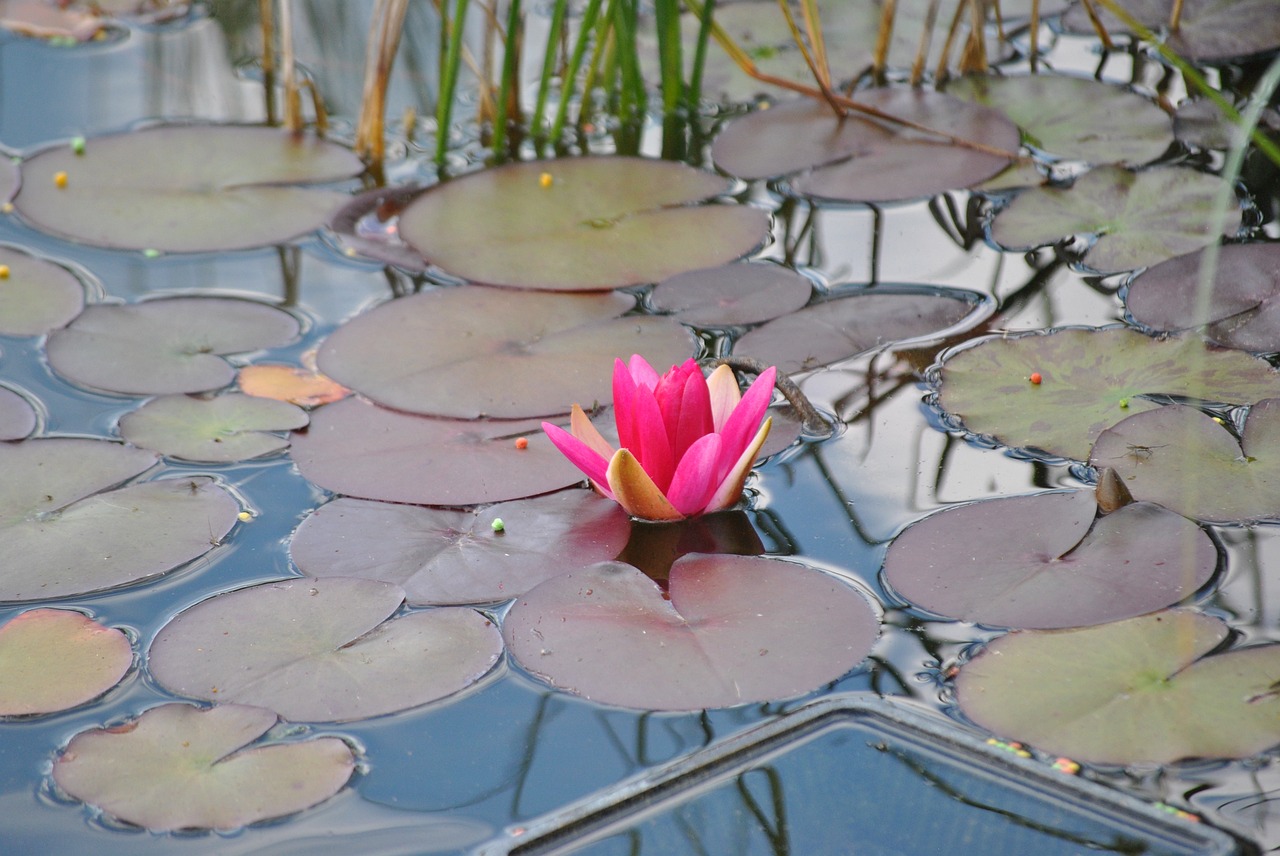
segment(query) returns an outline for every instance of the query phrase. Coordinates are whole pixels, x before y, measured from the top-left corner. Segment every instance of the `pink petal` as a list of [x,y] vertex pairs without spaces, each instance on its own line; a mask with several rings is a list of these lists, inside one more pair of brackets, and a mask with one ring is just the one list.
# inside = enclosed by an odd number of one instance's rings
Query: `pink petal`
[[629,365],[629,373],[635,384],[640,385],[652,390],[656,387],[659,379],[658,374],[646,360],[640,354],[632,354]]
[[653,392],[642,386],[636,389],[632,404],[633,410],[632,417],[633,421],[634,445],[627,447],[661,491],[665,491],[670,483],[675,465],[664,421]]
[[541,426],[551,442],[579,469],[598,486],[607,483],[608,460],[588,445],[560,427],[544,421]]
[[717,433],[722,432],[726,421],[741,399],[741,394],[734,371],[727,365],[721,365],[714,370],[706,381],[710,397],[714,428]]
[[709,513],[725,509],[736,503],[741,496],[745,482],[754,464],[755,459],[771,428],[771,418],[765,420],[756,434],[715,491],[702,513]]
[[620,359],[616,359],[612,382],[613,405],[620,448],[636,448],[636,439],[635,422],[633,412],[633,401],[637,385],[626,365]]
[[748,446],[759,427],[761,419],[771,400],[776,376],[776,367],[770,367],[760,374],[744,395],[727,420],[721,432],[725,444],[724,455],[736,457]]
[[680,461],[695,442],[702,437],[715,431],[709,390],[700,370],[696,370],[694,374],[689,375],[684,386],[679,417],[673,429],[669,426],[675,460]]
[[666,493],[668,501],[683,515],[687,516],[700,513],[714,494],[718,485],[716,478],[721,467],[720,458],[722,443],[719,435],[713,433],[705,435],[692,444],[678,464],[670,486]]
[[611,459],[608,469],[609,484],[617,501],[632,516],[655,521],[683,519],[683,515],[675,509],[653,482],[635,457],[627,449],[620,449]]

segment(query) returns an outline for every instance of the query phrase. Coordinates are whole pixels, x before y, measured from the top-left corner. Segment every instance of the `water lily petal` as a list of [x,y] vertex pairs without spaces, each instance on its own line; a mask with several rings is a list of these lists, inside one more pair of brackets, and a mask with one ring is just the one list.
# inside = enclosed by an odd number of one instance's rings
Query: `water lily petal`
[[617,451],[609,463],[608,470],[608,482],[616,501],[631,515],[642,519],[658,521],[683,519],[683,515],[676,510],[654,483],[634,455],[624,448]]
[[687,377],[683,391],[679,419],[672,434],[673,450],[676,460],[680,461],[695,442],[704,435],[710,434],[715,430],[709,389],[700,369],[695,365],[695,371]]
[[[620,448],[636,448],[636,435],[632,403],[637,385],[627,365],[620,359],[615,359],[615,363],[612,381],[612,390],[615,418]],[[633,356],[633,362],[639,357]]]
[[712,432],[703,436],[693,443],[678,464],[667,494],[667,499],[682,515],[687,516],[700,513],[712,497],[719,485],[717,478],[721,465],[722,438]]
[[725,443],[724,454],[729,455],[746,448],[753,433],[757,431],[761,419],[771,400],[775,382],[776,368],[770,367],[760,374],[752,384],[728,418],[721,433]]
[[544,421],[542,427],[548,438],[566,458],[585,474],[599,487],[607,484],[608,459],[600,455],[598,451],[560,427]]
[[606,461],[611,458],[615,450],[599,432],[580,406],[575,403],[571,410],[570,433],[576,438],[595,451]]
[[659,377],[655,369],[640,354],[633,354],[629,363],[628,371],[635,384],[645,387],[651,391],[658,385]]
[[725,509],[736,503],[741,496],[746,479],[754,464],[756,456],[768,435],[772,421],[770,417],[764,421],[759,430],[709,500],[703,513],[709,513]]
[[722,432],[725,424],[741,399],[741,393],[734,371],[727,365],[719,365],[706,380],[709,393],[714,429],[718,433]]
[[675,468],[675,463],[663,418],[653,391],[638,385],[632,400],[633,440],[631,446],[626,446],[655,483],[660,491],[665,491],[669,485]]
[[679,453],[675,449],[682,408],[685,385],[692,373],[696,373],[701,383],[701,373],[695,361],[689,359],[682,365],[673,367],[659,378],[657,385],[653,389],[655,399],[662,415],[667,434],[672,446],[674,460],[679,460]]

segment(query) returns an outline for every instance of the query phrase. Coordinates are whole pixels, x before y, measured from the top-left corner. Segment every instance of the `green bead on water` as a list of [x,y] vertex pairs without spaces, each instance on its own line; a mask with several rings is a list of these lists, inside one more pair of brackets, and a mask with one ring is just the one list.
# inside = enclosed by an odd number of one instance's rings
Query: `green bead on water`
[[82,136],[73,137],[70,143],[70,146],[74,154],[79,155],[83,155],[85,150],[86,142],[85,138]]
[[491,522],[491,527],[494,532],[499,533],[504,532],[505,526],[501,518],[496,518]]
[[145,258],[152,259],[160,257],[162,254],[160,250],[154,249],[144,249],[142,252]]
[[1126,410],[1129,406],[1129,398],[1121,398],[1119,401],[1119,407]]

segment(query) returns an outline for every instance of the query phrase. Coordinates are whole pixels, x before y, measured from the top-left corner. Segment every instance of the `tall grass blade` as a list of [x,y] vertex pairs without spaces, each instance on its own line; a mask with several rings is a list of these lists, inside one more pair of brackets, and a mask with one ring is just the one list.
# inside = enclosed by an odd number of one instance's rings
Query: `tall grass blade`
[[497,160],[505,160],[507,156],[507,136],[509,126],[520,123],[519,84],[520,57],[523,45],[523,20],[520,0],[510,0],[503,42],[503,61],[491,145]]
[[470,0],[456,0],[451,15],[444,23],[447,34],[446,50],[436,115],[437,123],[437,143],[435,161],[438,168],[444,165],[451,135],[452,113],[461,61],[463,32],[465,28],[467,8]]

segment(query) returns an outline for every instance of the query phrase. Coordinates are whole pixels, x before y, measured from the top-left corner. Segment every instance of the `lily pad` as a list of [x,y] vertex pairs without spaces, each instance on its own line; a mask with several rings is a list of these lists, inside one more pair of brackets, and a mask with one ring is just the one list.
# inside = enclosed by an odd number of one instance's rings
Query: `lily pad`
[[260,705],[294,721],[341,721],[377,716],[425,704],[466,688],[489,672],[502,653],[502,640],[493,622],[475,610],[453,607],[414,612],[391,619],[406,595],[398,585],[371,580],[332,577],[293,579],[259,585],[210,598],[180,613],[158,633],[148,656],[151,673],[159,683],[174,693],[200,699]]
[[150,468],[157,461],[154,454],[104,441],[69,438],[50,438],[0,445],[0,471],[6,474],[0,485],[0,554],[11,557],[0,574],[0,601],[29,601],[71,596],[132,584],[168,571],[206,553],[231,530],[240,508],[234,497],[207,477],[156,480],[100,493]]
[[35,609],[20,614],[0,628],[0,715],[7,716],[50,713],[72,708],[93,700],[117,684],[134,663],[131,642],[121,631],[101,625],[80,612],[55,609]]
[[1194,523],[1159,506],[1145,502],[1130,503],[1094,521],[1097,506],[1090,490],[991,499],[945,510],[909,527],[890,544],[883,569],[886,580],[906,601],[940,615],[992,626],[1044,629],[1100,624],[1162,609],[1189,596],[1208,581],[1217,566],[1218,552],[1210,538]]
[[423,273],[429,266],[428,262],[401,238],[399,231],[399,216],[406,205],[423,192],[423,188],[415,184],[382,187],[354,195],[334,216],[329,224],[339,248],[347,255],[356,255],[388,264],[415,273]]
[[110,392],[139,395],[202,392],[220,388],[234,381],[236,370],[221,357],[284,344],[298,336],[299,322],[290,314],[263,303],[230,298],[200,297],[174,297],[124,305],[91,305],[67,327],[52,334],[47,341],[48,360],[55,371],[74,383]]
[[276,714],[262,708],[223,704],[206,710],[173,702],[153,708],[124,725],[83,732],[74,737],[53,764],[53,779],[65,792],[121,820],[156,831],[187,829],[233,829],[255,822],[295,813],[325,800],[341,790],[355,770],[355,757],[347,743],[336,737],[270,742],[246,748],[278,722]]
[[1096,163],[1143,164],[1160,157],[1174,140],[1171,117],[1155,103],[1126,89],[1095,80],[1057,75],[1036,74],[1016,77],[971,75],[947,84],[946,94],[965,100],[983,104],[1003,111],[1023,131],[1030,146],[1052,155]]
[[281,129],[252,126],[173,125],[153,127],[89,140],[81,153],[63,144],[34,155],[22,164],[23,184],[14,202],[20,214],[36,228],[69,239],[109,248],[179,252],[223,251],[280,244],[319,228],[347,198],[346,194],[298,186],[349,179],[364,170],[361,162],[349,149],[309,136],[298,139]]
[[[85,305],[85,288],[79,278],[62,266],[36,257],[15,248],[0,246],[0,268],[6,271],[0,278],[0,335],[15,336],[38,336],[63,326],[77,316]],[[4,190],[0,188],[0,199]]]
[[877,286],[824,300],[748,332],[735,344],[734,353],[739,356],[752,357],[788,373],[807,371],[868,351],[905,340],[954,332],[961,326],[972,326],[982,319],[989,308],[977,293],[953,289],[929,289],[908,287]]
[[[1184,168],[1158,167],[1135,173],[1116,166],[1099,166],[1079,178],[1071,187],[1039,186],[1024,191],[993,219],[991,239],[1007,249],[1023,249],[1049,244],[1074,235],[1097,236],[1083,263],[1098,272],[1124,271],[1148,266],[1214,243],[1221,236],[1210,227],[1217,218],[1216,197],[1222,185],[1222,178]],[[1241,224],[1241,214],[1233,196],[1225,215],[1224,233],[1233,234]]]
[[559,688],[602,703],[656,710],[694,710],[785,698],[806,693],[847,673],[869,653],[879,633],[879,619],[866,597],[843,581],[804,566],[760,557],[693,555],[678,559],[670,571],[669,601],[653,581],[632,566],[612,561],[549,579],[519,598],[504,619],[504,635],[513,655],[524,668]]
[[[315,410],[309,429],[291,435],[291,456],[303,477],[333,492],[369,499],[428,505],[457,506],[506,501],[554,491],[583,481],[582,475],[546,438],[539,419],[508,421],[476,421],[427,418],[386,409],[356,398],[349,398]],[[518,450],[513,442],[519,437],[527,437],[528,447]]]
[[[1207,98],[1187,99],[1178,105],[1174,115],[1174,131],[1176,138],[1190,146],[1208,149],[1229,149],[1241,138],[1241,128],[1227,118],[1217,103]],[[1273,134],[1280,130],[1280,111],[1269,108],[1261,112],[1258,128],[1269,134]],[[1239,106],[1242,113],[1245,107]]]
[[744,205],[692,205],[731,189],[722,177],[672,162],[613,156],[519,163],[476,172],[431,188],[409,204],[399,217],[399,235],[430,262],[459,277],[481,284],[567,291],[604,290],[659,281],[680,272],[720,264],[742,257],[766,239],[769,217],[764,210]]
[[0,441],[20,440],[30,436],[39,425],[39,415],[30,401],[19,392],[7,387],[0,386]]
[[[1280,20],[1273,0],[1185,0],[1178,32],[1167,35],[1165,43],[1180,56],[1192,62],[1215,63],[1238,59],[1280,48]],[[1124,0],[1123,9],[1153,32],[1162,32],[1169,22],[1174,0]],[[1063,17],[1063,26],[1073,32],[1092,33],[1093,29],[1081,4],[1077,2]],[[1127,32],[1128,28],[1098,4],[1097,9],[1109,33],[1116,34]]]
[[1255,243],[1221,246],[1203,310],[1199,293],[1200,272],[1204,251],[1181,256],[1152,267],[1134,279],[1128,286],[1126,305],[1135,321],[1157,330],[1178,330],[1210,324],[1207,332],[1212,341],[1224,346],[1257,353],[1280,352],[1280,244]]
[[85,9],[66,8],[66,4],[56,4],[41,0],[0,0],[0,29],[30,38],[51,39],[69,39],[79,42],[86,42],[94,38],[106,25],[101,16]]
[[1221,620],[1190,611],[1174,610],[1089,628],[1061,631],[1019,631],[996,640],[962,669],[956,681],[956,696],[962,711],[979,725],[1001,735],[1030,743],[1042,750],[1087,762],[1112,764],[1167,763],[1184,758],[1244,758],[1280,742],[1280,695],[1276,691],[1276,675],[1280,673],[1280,645],[1264,645],[1205,657],[1228,637],[1229,629]]
[[288,448],[286,437],[271,433],[304,427],[309,422],[306,412],[289,403],[237,394],[228,394],[211,398],[199,398],[183,395],[161,396],[121,418],[119,428],[122,438],[135,446],[155,450],[168,457],[194,461],[223,463],[260,457]]
[[502,601],[515,597],[547,578],[616,557],[626,544],[632,526],[618,505],[586,490],[569,490],[548,496],[491,505],[483,510],[458,511],[340,498],[321,507],[302,522],[291,539],[291,557],[303,573],[314,577],[343,576],[381,580],[403,586],[410,605],[482,603]]
[[[1264,361],[1239,352],[1211,349],[1192,336],[1154,339],[1127,328],[1071,328],[1049,333],[983,340],[945,356],[940,375],[939,407],[962,420],[967,431],[991,436],[1011,447],[1038,449],[1051,454],[1084,461],[1100,432],[1129,416],[1161,406],[1143,396],[1173,395],[1226,404],[1245,404],[1280,395],[1280,375]],[[1040,374],[1040,384],[1030,381],[1032,374]]]
[[320,370],[383,405],[407,412],[469,419],[478,417],[517,418],[566,414],[574,403],[611,402],[612,363],[620,355],[639,353],[656,365],[670,365],[687,359],[695,348],[690,333],[669,317],[621,316],[634,306],[634,298],[623,294],[578,295],[523,293],[470,286],[442,289],[388,302],[343,325],[324,342],[317,357]]
[[650,303],[656,311],[670,313],[682,323],[702,327],[718,327],[758,323],[776,318],[802,308],[808,301],[812,292],[812,283],[802,275],[780,265],[765,263],[738,262],[713,268],[702,269],[676,275],[658,284],[650,294]]
[[1207,522],[1224,523],[1280,519],[1280,456],[1276,455],[1280,438],[1280,399],[1267,399],[1252,406],[1239,441],[1217,421],[1192,407],[1172,406],[1129,418],[1100,434],[1089,459],[1093,465],[1113,468],[1134,497],[1157,502],[1183,515]]
[[0,203],[6,203],[10,201],[18,189],[20,182],[20,173],[17,163],[2,155],[4,151],[0,151]]
[[[789,182],[797,193],[815,198],[851,202],[882,202],[911,199],[975,185],[1007,168],[1011,158],[956,145],[941,137],[859,116],[855,112],[840,120],[827,105],[806,99],[770,107],[731,122],[712,144],[712,155],[718,167],[743,179],[775,178],[805,171]],[[888,114],[995,149],[1016,153],[1020,142],[1018,130],[1001,112],[935,92],[897,88],[858,91],[855,100]]]
[[351,391],[312,368],[278,364],[260,363],[242,367],[237,374],[237,386],[247,395],[287,402],[306,408],[313,407],[339,400],[349,395]]

